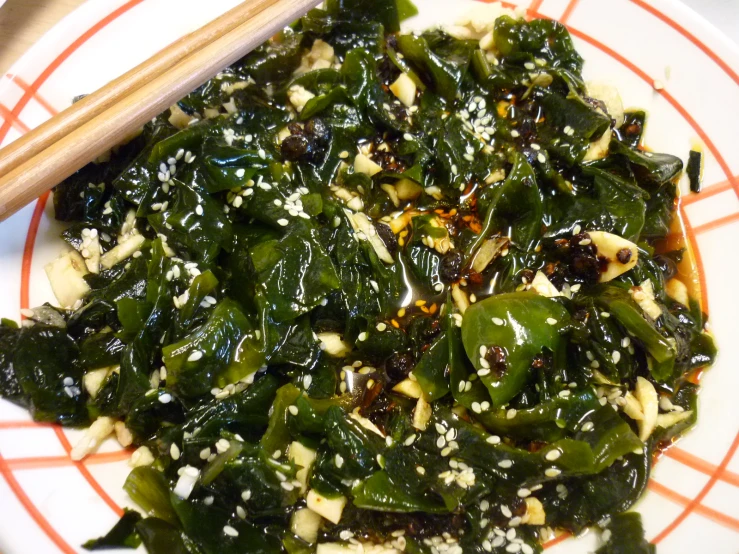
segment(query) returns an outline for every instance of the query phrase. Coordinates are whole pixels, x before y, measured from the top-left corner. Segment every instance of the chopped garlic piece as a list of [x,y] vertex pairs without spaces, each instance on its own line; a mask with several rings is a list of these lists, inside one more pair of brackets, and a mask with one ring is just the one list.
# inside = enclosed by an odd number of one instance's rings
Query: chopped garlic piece
[[422,390],[418,382],[407,378],[401,381],[394,386],[392,390],[407,397],[416,399],[420,398],[423,394]]
[[128,429],[123,421],[117,421],[114,425],[114,429],[118,443],[125,448],[129,446],[133,443],[133,436],[130,430]]
[[118,263],[130,257],[142,247],[145,241],[145,236],[138,234],[130,236],[127,240],[117,245],[102,256],[99,263],[106,269],[110,269]]
[[410,222],[413,218],[414,214],[410,212],[402,212],[398,216],[393,218],[388,224],[394,234],[400,233]]
[[183,129],[187,128],[194,119],[197,119],[187,115],[176,103],[170,107],[170,115],[168,120],[170,124],[179,129]]
[[400,206],[400,200],[396,188],[393,184],[386,183],[386,184],[379,185],[381,189],[386,192],[391,201],[396,208]]
[[360,153],[355,157],[354,162],[354,168],[356,173],[363,173],[372,176],[382,171],[382,167],[373,161],[365,155]]
[[615,122],[616,129],[624,123],[624,109],[621,97],[617,89],[612,85],[604,82],[594,81],[586,82],[587,95],[592,98],[599,100],[605,104],[608,114]]
[[145,446],[141,446],[134,452],[129,460],[129,466],[134,467],[139,467],[151,465],[155,460],[153,455],[150,449]]
[[597,255],[599,259],[604,258],[607,263],[607,267],[600,275],[600,282],[607,282],[624,273],[632,269],[636,264],[638,260],[638,249],[635,244],[617,235],[611,233],[600,231],[591,231],[586,233],[597,250]]
[[419,197],[423,190],[421,186],[412,180],[403,178],[397,181],[395,185],[398,197],[401,200],[414,200]]
[[89,293],[90,287],[83,278],[88,272],[85,262],[81,255],[75,251],[69,251],[56,260],[46,265],[45,269],[53,292],[61,307],[71,308]]
[[374,433],[383,438],[385,437],[384,433],[370,420],[354,412],[350,412],[349,417],[351,418],[364,428]]
[[691,411],[686,411],[682,412],[672,412],[664,414],[658,414],[656,421],[656,426],[662,428],[668,428],[673,426],[691,417],[693,412]]
[[294,512],[291,519],[291,531],[297,536],[311,544],[317,542],[318,533],[322,519],[320,515],[308,508],[301,508]]
[[300,85],[293,85],[289,87],[287,94],[290,102],[295,108],[299,114],[305,106],[315,95]]
[[546,297],[550,298],[562,296],[562,293],[556,288],[542,271],[538,271],[531,283],[531,288],[540,295]]
[[514,12],[498,3],[479,4],[466,11],[464,15],[457,20],[454,25],[445,27],[445,30],[454,37],[462,40],[473,39],[480,40],[488,34],[494,31],[495,21],[500,17],[504,15],[515,17]]
[[351,345],[343,341],[342,337],[339,333],[331,332],[317,333],[318,340],[320,341],[320,348],[329,355],[335,357],[345,357],[352,349]]
[[629,390],[623,397],[625,402],[623,406],[623,410],[625,414],[629,416],[632,420],[637,421],[642,421],[644,418],[644,414],[641,403],[637,399]]
[[344,508],[347,502],[346,497],[341,496],[330,498],[324,496],[314,490],[309,490],[307,497],[307,507],[318,514],[335,524],[340,522]]
[[95,398],[109,375],[115,370],[119,370],[119,366],[111,366],[89,371],[83,376],[83,385],[91,398]]
[[452,298],[459,312],[463,315],[470,304],[469,300],[466,293],[459,285],[455,283],[451,287],[451,292]]
[[528,516],[527,523],[529,525],[545,525],[546,521],[546,514],[543,505],[540,500],[532,496],[530,496],[525,498],[526,508],[527,509],[526,514]]
[[114,420],[106,416],[102,416],[97,418],[85,432],[82,438],[78,441],[70,452],[70,456],[72,460],[77,461],[81,460],[89,454],[96,450],[100,445],[114,430]]
[[432,414],[432,406],[421,396],[418,400],[415,409],[414,408],[412,423],[413,427],[422,431],[425,430]]
[[657,319],[662,314],[661,309],[654,299],[653,286],[650,280],[646,280],[637,287],[631,287],[629,292],[633,299],[650,318]]
[[471,266],[472,270],[478,273],[482,273],[487,266],[496,258],[508,241],[504,238],[492,238],[484,241],[475,254]]
[[639,430],[639,437],[642,441],[646,441],[652,433],[655,427],[657,419],[659,406],[659,399],[653,384],[643,377],[637,377],[636,386],[634,392],[636,398],[641,405],[644,416],[643,419],[637,422]]
[[415,102],[417,87],[415,82],[405,73],[401,73],[399,76],[389,87],[392,93],[407,107],[411,107]]
[[296,77],[313,70],[328,68],[337,65],[337,60],[334,53],[334,49],[331,45],[320,39],[316,39],[313,44],[310,51],[303,55],[301,59],[301,64],[295,72]]
[[315,462],[317,455],[316,451],[303,445],[302,443],[295,441],[289,446],[288,457],[295,465],[302,467],[296,473],[296,479],[301,483],[301,492],[305,492],[307,489],[308,477],[313,464]]
[[683,282],[675,278],[671,278],[666,284],[665,290],[668,295],[669,296],[678,302],[689,308],[690,299],[687,287]]
[[609,147],[612,135],[612,131],[609,127],[600,138],[594,141],[590,142],[588,149],[582,161],[594,161],[606,157],[609,152]]
[[370,219],[363,213],[359,212],[355,213],[345,210],[347,216],[354,231],[358,233],[362,233],[369,242],[380,259],[384,262],[390,264],[394,263],[393,259],[382,240],[378,235],[374,226]]

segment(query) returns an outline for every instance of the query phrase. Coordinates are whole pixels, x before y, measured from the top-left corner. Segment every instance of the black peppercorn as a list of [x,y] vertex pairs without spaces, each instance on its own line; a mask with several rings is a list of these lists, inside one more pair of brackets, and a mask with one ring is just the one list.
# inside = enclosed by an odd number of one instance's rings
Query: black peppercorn
[[441,259],[439,267],[439,275],[443,282],[450,283],[457,281],[461,275],[463,260],[461,253],[456,251],[454,252],[450,252],[443,257]]
[[394,381],[400,381],[406,378],[413,369],[415,365],[415,361],[412,355],[406,352],[396,352],[390,356],[385,365],[386,372],[389,378]]

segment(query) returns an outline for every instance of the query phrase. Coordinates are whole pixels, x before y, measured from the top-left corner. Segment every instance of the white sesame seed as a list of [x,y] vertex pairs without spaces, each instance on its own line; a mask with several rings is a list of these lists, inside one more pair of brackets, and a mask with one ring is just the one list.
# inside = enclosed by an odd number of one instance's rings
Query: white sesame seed
[[203,356],[203,352],[198,350],[195,350],[190,353],[187,359],[188,362],[194,362],[200,360]]
[[520,134],[518,130],[513,129],[510,133],[512,137],[517,138],[521,135]]
[[567,398],[570,396],[571,392],[570,390],[563,390],[559,392],[558,396],[562,398]]
[[416,438],[416,434],[413,434],[406,438],[403,444],[406,446],[408,446],[412,445]]
[[425,475],[426,471],[424,467],[422,466],[416,466],[416,470],[419,475]]
[[611,355],[613,363],[616,364],[620,361],[621,357],[621,353],[619,351],[615,350],[614,350]]
[[593,430],[594,426],[595,425],[591,422],[585,422],[582,426],[582,428],[581,428],[583,432],[588,432]]
[[480,414],[482,411],[480,403],[476,402],[473,402],[471,405],[473,412]]
[[555,325],[559,322],[555,319],[550,317],[546,319],[546,323],[550,325]]
[[577,235],[581,233],[582,229],[580,225],[578,224],[576,225],[575,225],[572,232],[573,232],[573,235]]
[[158,401],[163,404],[167,404],[167,403],[171,402],[172,398],[171,394],[167,393],[164,393],[158,397]]
[[303,386],[306,390],[310,388],[312,381],[312,376],[310,375],[306,375],[303,379]]
[[445,434],[447,430],[444,426],[439,423],[435,423],[435,428],[438,434],[443,435]]
[[223,527],[223,533],[228,536],[234,537],[238,537],[239,535],[238,531],[230,525],[227,525]]
[[511,518],[513,514],[512,513],[510,509],[507,505],[501,505],[500,510],[502,515],[507,518]]
[[294,405],[290,405],[288,408],[289,412],[294,416],[297,416],[299,412],[298,407]]
[[281,218],[283,219],[278,219],[277,222],[280,226],[287,226],[289,223],[287,219]]
[[203,209],[202,205],[198,204],[195,209],[195,213],[200,216],[204,215],[203,214]]
[[341,455],[337,453],[334,458],[334,462],[337,468],[341,468],[344,464],[344,460],[342,456]]
[[507,419],[511,419],[515,418],[517,414],[517,410],[512,408],[506,412],[506,417]]
[[543,164],[547,162],[546,157],[543,153],[539,153],[537,156],[537,160],[541,163]]
[[553,449],[553,450],[548,451],[545,456],[545,458],[549,461],[554,461],[558,459],[561,455],[561,451],[557,449]]
[[247,489],[248,490],[244,490],[241,494],[241,497],[244,502],[248,502],[250,499],[252,495],[251,491]]
[[529,489],[525,488],[520,488],[517,492],[518,497],[523,498],[525,498],[531,495],[531,491]]
[[495,445],[500,444],[501,440],[499,436],[495,435],[490,435],[492,436],[487,437],[486,442],[490,444]]
[[237,516],[241,519],[246,519],[247,514],[243,507],[239,506],[237,506],[236,509]]
[[503,460],[498,463],[498,466],[505,469],[512,467],[513,463],[511,460],[506,460],[508,459],[504,460]]
[[544,473],[548,477],[555,477],[559,476],[562,472],[558,469],[554,468],[547,468]]
[[176,444],[172,443],[170,447],[170,455],[173,460],[175,460],[179,459],[180,455],[180,450]]
[[495,318],[492,318],[492,322],[496,325],[501,326],[503,326],[505,322],[504,321],[503,319],[497,317],[493,317]]

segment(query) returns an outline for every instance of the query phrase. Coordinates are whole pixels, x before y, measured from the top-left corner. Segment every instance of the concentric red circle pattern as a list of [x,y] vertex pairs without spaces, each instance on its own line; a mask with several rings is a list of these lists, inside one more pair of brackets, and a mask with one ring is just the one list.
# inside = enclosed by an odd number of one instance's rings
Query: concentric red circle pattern
[[[88,465],[108,463],[125,459],[131,454],[125,450],[90,456],[83,462],[73,462],[69,456],[71,447],[61,427],[51,426],[67,455],[6,459],[0,453],[0,472],[16,497],[39,527],[63,553],[72,554],[75,550],[48,521],[26,493],[14,475],[14,471],[67,466],[74,466],[100,498],[118,515],[123,511],[111,498],[89,472]],[[739,488],[739,475],[726,469],[739,447],[739,432],[717,466],[676,447],[669,449],[666,456],[710,477],[693,499],[686,497],[653,480],[649,484],[650,490],[683,507],[678,516],[651,540],[658,544],[675,530],[693,512],[739,533],[739,519],[701,504],[719,480]],[[666,89],[660,89],[659,93],[684,119],[700,138],[725,174],[726,180],[712,185],[699,195],[692,195],[683,199],[679,208],[700,269],[703,306],[709,311],[701,257],[696,237],[701,234],[739,220],[739,212],[718,218],[693,228],[685,211],[686,207],[732,189],[739,199],[739,177],[733,174],[720,151],[694,118]],[[3,120],[0,130],[1,143],[12,127],[22,134],[30,130],[20,117],[32,98],[52,116],[58,111],[39,94],[39,89],[58,68],[92,37],[112,22],[146,0],[129,0],[88,29],[55,58],[30,85],[19,75],[8,76],[24,93],[12,109],[0,104],[0,116]],[[703,42],[671,18],[643,0],[629,0],[634,4],[681,35],[690,42],[739,86],[739,75]],[[34,247],[39,226],[48,197],[48,192],[37,200],[26,237],[22,266],[20,298],[21,309],[29,307],[29,286]],[[633,62],[581,30],[569,24],[570,18],[576,10],[580,0],[570,0],[558,19],[569,28],[572,35],[599,49],[651,85],[655,80]],[[2,421],[0,429],[12,429],[46,427],[50,426],[27,421]],[[533,0],[526,10],[528,17],[549,17],[540,11],[544,0]],[[564,535],[547,544],[545,548],[567,539]],[[500,2],[507,7],[518,7],[507,2]],[[500,0],[480,0],[489,3]]]

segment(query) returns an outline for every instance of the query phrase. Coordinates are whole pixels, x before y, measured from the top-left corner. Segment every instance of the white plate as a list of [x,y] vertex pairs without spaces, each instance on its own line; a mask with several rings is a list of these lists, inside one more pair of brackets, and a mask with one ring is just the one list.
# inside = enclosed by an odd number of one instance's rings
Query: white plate
[[[585,77],[610,80],[619,87],[626,106],[646,108],[650,114],[646,141],[651,148],[685,157],[693,143],[702,142],[707,153],[702,194],[685,198],[681,208],[691,229],[704,272],[704,292],[710,311],[710,320],[721,351],[717,365],[704,377],[699,426],[657,463],[647,496],[638,504],[649,536],[664,554],[696,553],[735,554],[739,551],[739,401],[739,342],[737,338],[739,213],[739,151],[735,137],[739,120],[739,51],[714,28],[674,0],[525,0],[518,3],[532,16],[541,15],[567,23],[586,62]],[[87,3],[60,23],[26,54],[0,82],[0,140],[4,146],[70,103],[74,96],[94,90],[156,52],[165,45],[235,5],[238,0],[99,0]],[[72,463],[67,454],[80,432],[33,424],[24,410],[0,400],[0,551],[7,553],[81,552],[80,543],[107,531],[130,501],[121,488],[128,469],[118,446],[111,441],[84,463]],[[42,267],[62,249],[50,204],[43,198],[0,225],[0,282],[6,292],[0,298],[0,316],[18,319],[20,309],[53,299]],[[470,0],[418,0],[421,14],[413,26],[450,22],[470,6]],[[593,536],[579,539],[567,538],[547,547],[551,553],[584,553],[596,549]],[[665,88],[653,89],[656,80]]]

